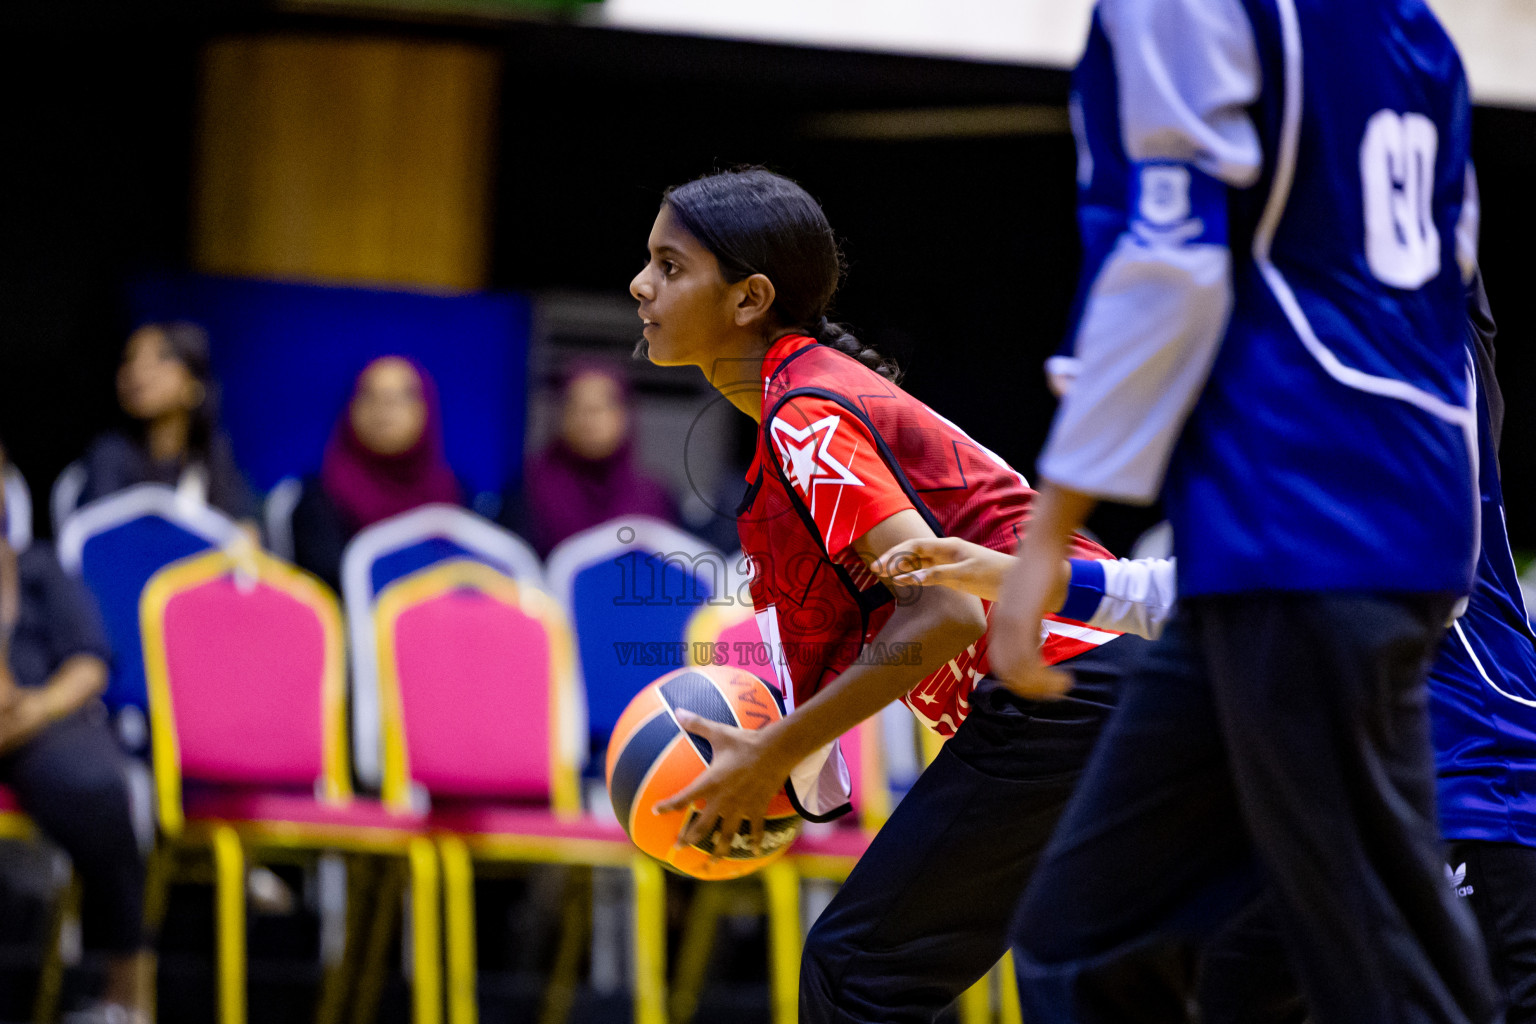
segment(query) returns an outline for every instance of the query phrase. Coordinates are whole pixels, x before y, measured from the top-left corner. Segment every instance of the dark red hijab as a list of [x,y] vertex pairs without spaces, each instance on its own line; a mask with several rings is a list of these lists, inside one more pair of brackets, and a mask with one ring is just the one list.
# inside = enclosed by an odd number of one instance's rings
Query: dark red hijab
[[421,435],[409,449],[396,455],[381,455],[366,447],[353,429],[349,402],[338,421],[324,455],[319,482],[346,523],[356,531],[381,520],[432,502],[461,504],[461,489],[445,458],[439,396],[433,379],[416,361],[396,356],[375,358],[359,375],[352,394],[354,400],[368,371],[385,358],[397,358],[408,364],[416,374],[426,413]]
[[523,499],[526,506],[528,539],[542,556],[567,537],[618,516],[640,514],[675,522],[674,504],[663,486],[641,470],[632,448],[634,405],[629,379],[620,367],[596,360],[583,360],[570,367],[564,376],[559,403],[563,412],[572,384],[581,377],[600,374],[614,380],[630,417],[629,432],[616,449],[605,458],[593,460],[576,453],[559,435],[545,448],[528,461],[524,473]]

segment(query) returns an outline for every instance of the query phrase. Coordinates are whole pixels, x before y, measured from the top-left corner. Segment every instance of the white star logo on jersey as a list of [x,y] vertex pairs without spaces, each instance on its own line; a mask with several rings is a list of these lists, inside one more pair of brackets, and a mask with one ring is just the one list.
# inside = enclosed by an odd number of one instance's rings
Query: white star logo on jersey
[[787,465],[792,483],[810,497],[815,486],[825,484],[864,486],[862,482],[847,467],[829,453],[830,443],[840,422],[840,416],[830,415],[804,428],[797,428],[776,417],[771,424],[770,432],[782,462]]

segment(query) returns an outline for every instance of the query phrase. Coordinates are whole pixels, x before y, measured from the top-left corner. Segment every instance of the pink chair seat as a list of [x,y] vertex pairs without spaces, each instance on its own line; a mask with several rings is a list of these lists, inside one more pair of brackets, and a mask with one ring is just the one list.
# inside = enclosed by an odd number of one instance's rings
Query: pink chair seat
[[5,787],[0,786],[0,813],[23,813],[12,792]]
[[425,825],[425,815],[394,813],[375,800],[357,799],[339,803],[319,800],[311,794],[226,788],[200,788],[188,790],[183,796],[187,820],[221,821],[233,824],[283,825],[330,830],[387,830],[397,832],[420,833]]
[[505,836],[596,841],[629,847],[629,839],[618,824],[605,822],[586,815],[572,819],[562,819],[544,809],[488,804],[471,803],[435,806],[430,816],[432,828],[467,836]]
[[814,856],[856,859],[862,856],[875,835],[863,828],[837,828],[816,834],[802,834],[796,841],[790,851],[791,856]]

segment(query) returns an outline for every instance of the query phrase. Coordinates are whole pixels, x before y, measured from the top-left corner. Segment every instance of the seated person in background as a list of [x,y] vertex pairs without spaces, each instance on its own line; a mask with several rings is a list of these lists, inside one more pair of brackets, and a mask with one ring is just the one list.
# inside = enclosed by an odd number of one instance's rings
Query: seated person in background
[[385,356],[368,363],[357,379],[350,402],[335,427],[325,453],[318,481],[307,480],[293,515],[294,561],[338,590],[343,549],[359,531],[379,521],[430,503],[462,504],[462,490],[445,458],[439,398],[434,382],[422,367],[401,356]]
[[220,428],[218,387],[211,374],[208,334],[199,325],[181,322],[147,324],[134,331],[127,341],[117,375],[119,405],[130,421],[126,429],[102,434],[90,443],[82,459],[87,474],[80,502],[86,503],[141,483],[165,483],[255,530],[256,502],[235,461],[229,440]]
[[581,361],[567,370],[561,390],[557,436],[525,465],[522,490],[508,500],[501,518],[503,525],[528,540],[542,559],[565,538],[615,517],[644,514],[676,524],[676,505],[662,484],[641,470],[633,446],[633,398],[627,375],[619,365],[596,361]]
[[[17,554],[0,528],[0,780],[44,833],[66,851],[83,885],[82,915],[85,947],[106,954],[106,981],[99,1004],[65,1020],[82,1024],[146,1024],[154,966],[142,925],[146,864],[131,812],[128,760],[109,731],[105,710],[94,700],[107,683],[109,651],[98,611],[84,586],[64,573],[48,548],[36,544]],[[4,496],[0,490],[0,524],[4,519]]]

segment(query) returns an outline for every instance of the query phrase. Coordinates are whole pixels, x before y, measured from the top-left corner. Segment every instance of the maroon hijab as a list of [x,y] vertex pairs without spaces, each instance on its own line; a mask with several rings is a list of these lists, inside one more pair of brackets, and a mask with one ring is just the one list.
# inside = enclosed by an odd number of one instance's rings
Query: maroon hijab
[[433,379],[417,362],[403,357],[382,357],[369,363],[359,375],[353,391],[354,400],[368,371],[384,358],[398,358],[410,365],[417,377],[426,413],[421,435],[408,450],[394,455],[381,455],[366,447],[356,433],[350,417],[350,401],[338,421],[324,455],[319,482],[346,523],[355,531],[389,517],[434,502],[460,504],[461,496],[459,485],[445,458],[439,397]]
[[579,378],[597,374],[613,379],[630,417],[630,431],[616,449],[605,458],[593,460],[580,455],[559,436],[527,462],[523,492],[531,544],[544,556],[560,541],[583,530],[622,515],[646,515],[669,521],[675,521],[674,505],[664,487],[640,468],[632,448],[634,405],[628,377],[620,367],[594,360],[576,363],[565,374],[559,401],[563,412],[572,384]]

